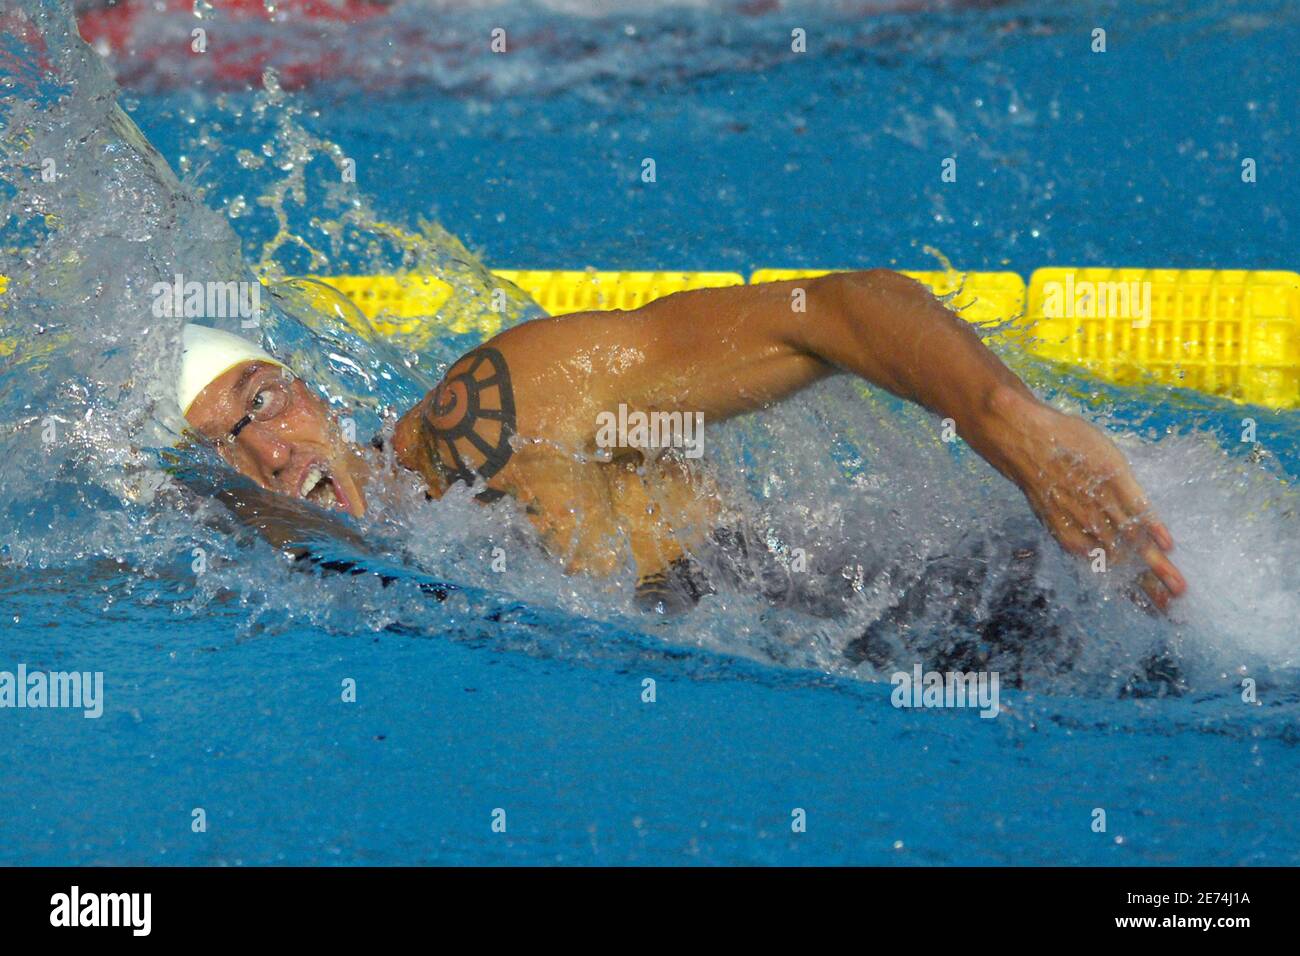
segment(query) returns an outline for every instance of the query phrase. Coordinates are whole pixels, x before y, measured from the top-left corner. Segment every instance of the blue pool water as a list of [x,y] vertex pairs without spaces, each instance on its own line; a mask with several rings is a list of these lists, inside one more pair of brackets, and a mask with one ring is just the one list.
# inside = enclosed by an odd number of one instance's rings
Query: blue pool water
[[[386,562],[400,549],[419,568],[394,584],[291,572],[267,545],[240,543],[153,489],[143,406],[150,367],[136,355],[163,334],[132,311],[154,278],[242,261],[294,274],[428,267],[454,276],[468,297],[487,266],[721,269],[884,266],[1030,270],[1052,264],[1295,269],[1300,188],[1294,176],[1300,13],[1289,3],[1001,4],[893,13],[887,3],[638,8],[608,14],[527,4],[462,10],[409,2],[395,12],[403,32],[426,38],[427,58],[393,65],[380,30],[359,31],[345,52],[349,78],[270,95],[191,81],[183,60],[135,71],[122,105],[183,181],[173,189],[116,140],[66,136],[104,127],[106,81],[68,55],[61,109],[30,114],[6,83],[0,149],[6,221],[0,272],[15,278],[0,327],[21,344],[0,366],[0,669],[103,670],[107,697],[100,720],[61,710],[0,710],[0,862],[27,864],[541,864],[1294,864],[1300,861],[1299,531],[1290,484],[1300,473],[1297,418],[1172,391],[1109,389],[1008,352],[1006,357],[1042,394],[1107,426],[1126,450],[1175,536],[1192,591],[1169,622],[1149,620],[1056,555],[1043,569],[1086,645],[1065,674],[1029,665],[993,721],[964,710],[907,711],[891,706],[888,676],[844,661],[843,644],[871,618],[865,605],[842,621],[769,606],[754,594],[722,592],[679,621],[640,616],[617,588],[566,579],[525,545],[512,545],[509,574],[488,572],[481,555],[518,532],[511,516],[453,499],[368,525]],[[750,518],[782,542],[818,541],[849,566],[918,542],[923,551],[1029,513],[1017,494],[977,462],[935,447],[926,417],[839,380],[720,435],[717,466]],[[482,63],[447,48],[500,22],[529,38],[512,60]],[[1128,678],[1154,649],[1175,660],[1181,680],[1141,692]],[[43,191],[30,170],[43,148],[69,164],[64,184]],[[430,344],[418,375],[376,400],[396,400],[463,343]],[[463,586],[440,604],[414,587],[418,573]],[[356,158],[357,185],[342,188],[325,153]],[[21,5],[48,33],[61,21],[58,3]],[[420,240],[396,250],[377,223],[395,223]],[[808,54],[788,53],[791,28],[808,30]],[[958,183],[940,183],[939,162],[957,156]],[[1107,53],[1088,51],[1093,27],[1107,28]],[[1259,182],[1241,183],[1244,156],[1258,160]],[[1258,445],[1239,441],[1246,415],[1256,419]],[[1257,680],[1258,704],[1242,702],[1241,678]],[[41,421],[52,413],[60,440],[41,442]],[[354,382],[336,370],[337,387],[363,406]],[[639,180],[644,157],[656,159],[657,183]],[[292,200],[298,170],[309,209]],[[241,27],[275,37],[283,23]]]

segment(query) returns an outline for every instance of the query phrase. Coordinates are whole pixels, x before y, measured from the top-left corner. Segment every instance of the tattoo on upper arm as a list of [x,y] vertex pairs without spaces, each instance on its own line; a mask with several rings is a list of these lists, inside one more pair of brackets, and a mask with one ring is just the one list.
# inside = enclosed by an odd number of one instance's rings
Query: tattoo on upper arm
[[[492,347],[480,347],[464,355],[448,370],[423,415],[423,421],[436,459],[451,480],[473,484],[479,475],[486,480],[501,472],[514,453],[510,441],[516,430],[516,412],[508,367],[501,353]],[[490,501],[502,497],[501,491],[489,490],[478,495],[481,500]]]

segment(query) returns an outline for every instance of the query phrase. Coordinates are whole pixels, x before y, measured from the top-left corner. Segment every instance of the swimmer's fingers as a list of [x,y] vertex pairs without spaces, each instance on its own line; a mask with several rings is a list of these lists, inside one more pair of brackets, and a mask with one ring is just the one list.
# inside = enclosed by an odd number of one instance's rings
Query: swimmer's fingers
[[[1156,603],[1163,609],[1167,605],[1169,596],[1179,596],[1186,591],[1186,581],[1166,553],[1174,548],[1172,537],[1165,525],[1154,516],[1140,486],[1125,466],[1108,483],[1105,506],[1107,517],[1126,549],[1134,553],[1147,565],[1149,572],[1167,591],[1164,600]],[[1144,583],[1142,588],[1150,594],[1150,588]]]
[[1099,550],[1110,560],[1118,562],[1127,554],[1134,554],[1147,566],[1136,582],[1157,609],[1165,610],[1171,599],[1187,590],[1185,580],[1165,554],[1164,544],[1169,543],[1166,529],[1163,542],[1158,536],[1164,527],[1157,522],[1154,528],[1146,514],[1134,515],[1107,481],[1102,481],[1086,489],[1055,486],[1047,488],[1042,498],[1031,498],[1030,503],[1048,529],[1067,553],[1095,560]]
[[1171,597],[1181,596],[1187,589],[1186,582],[1181,573],[1165,554],[1163,550],[1152,541],[1139,553],[1150,570],[1144,573],[1144,577],[1151,574],[1160,582]]
[[[1174,596],[1162,581],[1152,571],[1146,571],[1139,576],[1137,583],[1142,593],[1160,613],[1166,612],[1171,601]],[[1132,595],[1136,599],[1137,595]]]
[[1111,479],[1111,484],[1127,517],[1141,523],[1153,542],[1164,551],[1173,551],[1174,541],[1167,527],[1155,516],[1142,488],[1128,467],[1124,464]]
[[1117,559],[1121,557],[1119,550],[1121,545],[1136,552],[1147,567],[1138,575],[1135,583],[1154,608],[1161,612],[1166,611],[1172,599],[1182,594],[1187,588],[1182,576],[1157,545],[1143,534],[1141,542],[1135,544],[1125,540],[1133,532],[1107,533],[1100,534],[1081,532],[1076,535],[1078,542],[1074,547],[1066,547],[1073,553],[1093,557],[1099,547],[1104,550],[1108,557]]
[[1166,555],[1175,545],[1167,527],[1154,516],[1148,501],[1120,449],[1101,432],[1081,420],[1059,415],[1051,417],[1050,440],[1043,444],[1044,453],[1021,486],[1039,519],[1068,553],[1095,560],[1102,553],[1118,562],[1126,555],[1136,555],[1145,566],[1140,584],[1156,607],[1166,607],[1170,598],[1187,590],[1183,577]]
[[1159,543],[1152,537],[1144,523],[1129,523],[1121,533],[1122,543],[1125,551],[1136,555],[1146,567],[1139,576],[1139,582],[1144,590],[1162,611],[1167,607],[1169,599],[1182,595],[1186,590],[1186,582],[1181,573],[1169,558]]

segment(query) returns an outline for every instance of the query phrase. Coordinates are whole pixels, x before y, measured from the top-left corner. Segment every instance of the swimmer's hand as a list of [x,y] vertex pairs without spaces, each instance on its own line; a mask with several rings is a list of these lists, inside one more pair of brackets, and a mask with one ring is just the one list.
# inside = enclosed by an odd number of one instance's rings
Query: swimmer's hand
[[1123,454],[1105,434],[1087,422],[1056,410],[1023,393],[1003,394],[993,406],[998,454],[985,456],[1021,488],[1037,516],[1067,552],[1087,557],[1098,548],[1104,549],[1108,568],[1135,556],[1146,565],[1138,580],[1147,597],[1162,611],[1187,589],[1185,579],[1167,556],[1175,544],[1166,526],[1154,515]]

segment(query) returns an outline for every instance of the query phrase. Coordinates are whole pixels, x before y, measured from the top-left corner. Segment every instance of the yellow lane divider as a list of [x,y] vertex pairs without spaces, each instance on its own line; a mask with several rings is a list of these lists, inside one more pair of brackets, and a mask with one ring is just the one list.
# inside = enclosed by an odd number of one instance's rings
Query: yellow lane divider
[[[1300,408],[1300,273],[1285,271],[1134,269],[1052,267],[1034,271],[1028,284],[1015,272],[905,272],[930,288],[968,321],[983,325],[1008,323],[1028,330],[1027,346],[1034,354],[1075,365],[1118,384],[1134,384],[1148,377],[1162,383],[1192,388],[1235,400],[1282,408]],[[743,275],[731,272],[544,270],[497,270],[495,276],[518,287],[551,315],[602,309],[633,309],[674,292],[746,284]],[[463,308],[445,312],[455,289],[438,276],[350,276],[316,277],[351,300],[379,334],[410,333],[431,324],[459,333],[482,325]],[[817,277],[832,270],[761,269],[749,276],[750,283]],[[0,337],[0,357],[13,349]],[[0,275],[0,294],[8,281]]]
[[494,270],[495,275],[512,283],[528,294],[551,315],[593,310],[633,310],[653,300],[678,292],[698,289],[744,285],[746,280],[740,274],[728,272],[604,271]]
[[1280,271],[1066,268],[1042,268],[1031,274],[1028,308],[1038,355],[1080,366],[1109,381],[1131,385],[1147,374],[1160,382],[1271,407],[1290,408],[1300,406],[1300,273]]
[[452,286],[435,276],[348,276],[310,277],[331,286],[350,300],[379,331],[385,334],[397,332],[408,333],[415,330],[427,317],[437,316],[454,292]]

